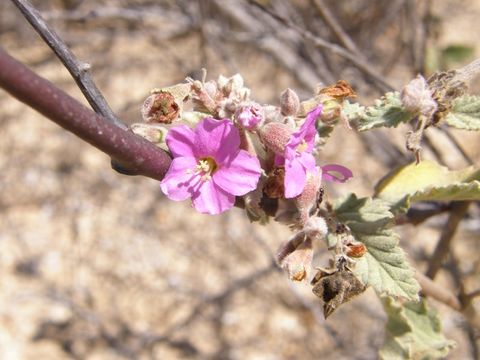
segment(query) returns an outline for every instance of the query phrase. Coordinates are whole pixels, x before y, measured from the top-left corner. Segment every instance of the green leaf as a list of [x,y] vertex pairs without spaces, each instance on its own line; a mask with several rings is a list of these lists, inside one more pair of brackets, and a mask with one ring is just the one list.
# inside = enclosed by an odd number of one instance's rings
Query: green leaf
[[445,357],[454,345],[453,341],[446,339],[442,333],[442,329],[440,320],[435,310],[428,307],[424,298],[419,302],[408,302],[401,304],[390,297],[383,300],[384,308],[388,316],[386,327],[386,335],[384,344],[380,351],[380,358],[384,360],[425,359],[436,359]]
[[474,55],[475,51],[474,47],[469,45],[457,44],[453,44],[446,47],[441,51],[442,61],[448,65],[452,63],[457,63],[466,61]]
[[355,123],[359,131],[364,131],[380,127],[396,127],[400,124],[409,122],[414,116],[404,108],[400,96],[400,92],[390,92],[385,94],[381,99],[375,101],[374,105],[362,109],[348,108],[347,116]]
[[365,109],[366,108],[357,103],[352,103],[347,100],[344,100],[342,104],[342,111],[343,115],[347,117],[348,120],[354,120],[359,117],[364,116]]
[[447,201],[480,200],[480,170],[470,167],[460,170],[452,171],[432,161],[423,161],[417,165],[413,164],[403,166],[393,171],[381,180],[375,187],[375,196],[386,201],[392,205],[392,207],[408,208],[411,202],[420,201]]
[[419,286],[413,275],[413,271],[407,261],[404,252],[398,245],[399,237],[391,228],[393,224],[393,215],[389,210],[389,204],[379,199],[359,198],[352,194],[346,198],[338,201],[334,205],[334,210],[338,220],[348,226],[356,240],[365,244],[368,251],[364,256],[357,260],[354,272],[362,281],[366,285],[370,285],[379,293],[414,300],[418,299]]
[[470,130],[480,130],[480,96],[475,96],[465,95],[454,100],[452,109],[446,117],[446,121],[448,125],[459,129]]

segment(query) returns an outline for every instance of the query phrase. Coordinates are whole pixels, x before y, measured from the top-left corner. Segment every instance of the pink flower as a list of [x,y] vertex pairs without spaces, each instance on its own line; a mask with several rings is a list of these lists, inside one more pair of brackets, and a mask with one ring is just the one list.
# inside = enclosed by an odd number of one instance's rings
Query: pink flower
[[263,120],[263,116],[261,107],[257,104],[243,106],[236,112],[235,117],[238,122],[242,125],[242,127],[248,130],[252,130],[257,127],[258,124]]
[[170,200],[179,201],[191,198],[194,208],[201,213],[216,214],[223,212],[234,206],[235,196],[242,196],[256,188],[261,173],[261,169],[258,159],[239,148],[240,142],[239,132],[230,120],[216,120],[212,118],[204,118],[194,130],[184,125],[171,128],[166,137],[166,142],[174,158],[165,177],[161,182],[161,190]]
[[351,170],[341,165],[335,164],[328,164],[321,167],[322,171],[322,180],[338,182],[344,183],[352,177],[354,176]]
[[283,156],[277,155],[275,159],[276,165],[283,165],[285,168],[285,198],[293,198],[301,194],[305,186],[307,178],[307,173],[313,176],[317,176],[318,170],[315,164],[315,159],[312,153],[314,146],[314,142],[317,131],[315,125],[316,120],[322,111],[322,105],[319,105],[307,114],[306,119],[298,131],[294,132],[291,136],[285,147]]

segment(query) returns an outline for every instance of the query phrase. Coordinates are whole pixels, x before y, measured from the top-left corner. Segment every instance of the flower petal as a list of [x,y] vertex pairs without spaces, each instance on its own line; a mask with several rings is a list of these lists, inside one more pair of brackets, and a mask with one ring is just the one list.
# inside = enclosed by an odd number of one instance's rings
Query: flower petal
[[220,164],[235,156],[240,146],[240,138],[238,130],[231,121],[226,119],[222,120],[216,120],[212,118],[204,118],[197,126],[195,130],[196,135],[195,142],[195,151],[197,158],[212,157]]
[[317,168],[315,162],[315,158],[311,153],[303,152],[297,157],[297,161],[301,163],[305,170],[309,172],[313,175],[317,175]]
[[285,198],[292,198],[298,196],[303,190],[305,186],[306,182],[306,173],[304,168],[300,162],[296,160],[290,161],[287,158],[285,169]]
[[216,186],[213,181],[204,181],[201,185],[196,194],[192,198],[192,202],[194,207],[198,212],[203,213],[215,215],[223,212],[233,207],[235,200],[235,196],[226,192],[220,188]]
[[255,189],[258,183],[261,172],[260,164],[258,159],[247,152],[241,149],[236,156],[229,162],[220,167],[212,176],[214,183],[230,194],[238,196],[244,195],[249,192]]
[[196,159],[192,157],[178,157],[173,159],[169,169],[166,175],[160,184],[162,192],[170,199],[176,201],[181,201],[191,197],[195,185],[199,180],[199,175],[195,175],[193,172],[189,172],[189,170],[195,170],[196,163]]
[[317,133],[316,126],[316,121],[318,117],[319,117],[321,113],[323,108],[322,104],[320,104],[312,110],[307,114],[305,122],[301,125],[300,131],[303,131],[304,139],[307,142],[308,146],[307,152],[311,152],[314,145],[314,140]]
[[194,157],[194,144],[195,134],[192,129],[185,125],[180,125],[171,128],[168,132],[166,138],[166,142],[168,147],[170,151],[174,157]]
[[[322,171],[323,171],[322,175],[322,179],[328,181],[341,182],[345,182],[350,179],[353,175],[352,171],[349,169],[341,165],[335,164],[328,164],[321,167]],[[341,174],[341,177],[337,176]]]

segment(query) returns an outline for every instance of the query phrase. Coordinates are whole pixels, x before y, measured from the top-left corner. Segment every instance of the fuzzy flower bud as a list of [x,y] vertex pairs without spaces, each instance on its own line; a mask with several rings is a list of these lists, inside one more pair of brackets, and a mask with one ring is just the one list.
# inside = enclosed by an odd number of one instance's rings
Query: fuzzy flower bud
[[160,125],[154,124],[135,123],[130,126],[130,130],[134,133],[155,144],[159,144],[164,143],[166,135],[168,131],[166,128]]
[[228,97],[232,92],[234,92],[239,91],[242,87],[243,89],[244,82],[242,76],[239,74],[235,74],[235,75],[229,78],[223,77],[225,76],[220,75],[217,82],[220,90],[224,93],[224,95]]
[[280,103],[281,113],[286,116],[296,116],[299,110],[300,106],[300,101],[298,96],[294,91],[289,88],[286,89],[286,90],[282,92],[280,99]]
[[302,231],[293,236],[291,239],[281,246],[277,254],[277,260],[282,268],[286,271],[291,281],[301,281],[307,279],[311,270],[312,266],[313,252],[312,239],[308,237],[305,238],[305,234]]
[[282,121],[284,117],[281,113],[279,107],[278,107],[271,105],[267,105],[263,107],[264,113],[265,123],[276,122],[282,122]]
[[426,116],[431,115],[437,108],[437,103],[433,99],[431,90],[430,90],[426,81],[421,75],[419,75],[407,84],[403,89],[401,93],[401,100],[406,110],[414,114],[420,113]]
[[141,111],[142,116],[143,120],[147,123],[160,123],[169,124],[177,119],[180,111],[180,107],[176,102],[174,97],[171,93],[167,92],[161,92],[150,95],[143,104]]
[[281,123],[271,123],[266,124],[262,127],[259,133],[262,142],[268,150],[272,151],[276,154],[283,154],[286,145],[289,141],[292,133],[292,131],[289,126]]
[[262,109],[259,104],[254,103],[250,103],[239,107],[235,113],[235,117],[238,123],[243,127],[248,130],[252,130],[256,128],[263,120],[263,113]]
[[321,183],[322,175],[322,171],[319,167],[316,175],[308,174],[306,181],[305,186],[301,194],[294,198],[295,204],[299,212],[300,216],[299,220],[302,225],[306,226],[310,218],[309,215],[310,211],[317,201],[317,196]]

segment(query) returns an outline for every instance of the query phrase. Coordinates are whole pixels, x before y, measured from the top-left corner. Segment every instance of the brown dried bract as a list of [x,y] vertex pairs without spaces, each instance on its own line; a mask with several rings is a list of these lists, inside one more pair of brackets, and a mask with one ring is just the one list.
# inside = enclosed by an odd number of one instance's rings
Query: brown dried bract
[[274,169],[269,173],[263,190],[267,197],[274,199],[278,198],[282,198],[284,195],[284,182],[285,172],[284,168],[279,168]]
[[347,247],[346,255],[349,257],[354,258],[359,258],[364,256],[367,252],[367,247],[362,243],[351,243],[346,245]]
[[148,123],[158,123],[169,124],[176,120],[178,116],[180,111],[180,107],[176,102],[174,96],[168,92],[160,92],[150,95],[145,101],[142,108],[142,116],[144,121]]
[[[438,108],[436,112],[435,112],[431,121],[434,126],[438,123],[450,112],[453,105],[453,101],[460,96],[465,95],[467,88],[467,84],[463,81],[456,80],[457,73],[454,69],[447,72],[441,72],[433,74],[427,81],[430,89],[433,91],[433,99],[437,102]],[[428,127],[431,124],[427,124]]]
[[356,93],[355,92],[347,81],[343,80],[339,80],[337,83],[318,90],[318,92],[317,90],[318,95],[323,94],[327,95],[333,98],[343,100],[344,98],[351,97],[356,97]]
[[364,292],[366,288],[364,284],[359,280],[356,277],[348,268],[345,267],[340,269],[327,270],[320,269],[312,281],[313,288],[312,290],[314,294],[323,300],[324,304],[324,317],[327,318],[341,305],[349,301],[354,297]]

